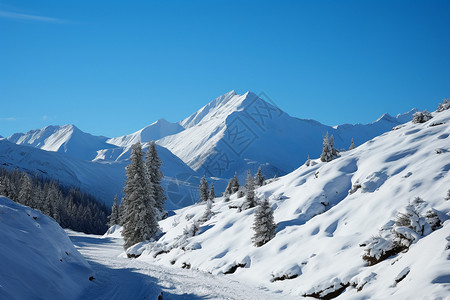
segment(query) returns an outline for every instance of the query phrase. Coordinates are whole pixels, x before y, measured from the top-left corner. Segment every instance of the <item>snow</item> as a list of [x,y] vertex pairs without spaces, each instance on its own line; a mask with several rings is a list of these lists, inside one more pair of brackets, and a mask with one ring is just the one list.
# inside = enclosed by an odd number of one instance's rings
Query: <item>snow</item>
[[110,139],[109,138],[107,142],[114,145],[122,147],[128,147],[135,143],[140,142],[144,143],[155,140],[158,140],[164,137],[178,133],[185,129],[177,123],[173,123],[169,122],[164,119],[161,119],[148,126],[132,134]]
[[248,168],[254,173],[261,164],[264,172],[268,177],[283,175],[292,171],[302,164],[308,156],[318,156],[322,148],[322,138],[327,131],[335,136],[335,143],[338,149],[349,147],[352,137],[358,145],[389,130],[393,127],[410,120],[414,110],[395,118],[386,114],[373,123],[364,125],[360,124],[353,125],[347,124],[334,127],[327,126],[313,120],[306,120],[292,117],[272,104],[265,101],[249,91],[243,95],[239,95],[232,91],[217,98],[186,119],[179,122],[186,129],[176,134],[162,138],[156,142],[167,148],[180,158],[201,175],[229,178],[237,171],[240,179],[244,179]]
[[[272,104],[263,100],[253,93],[249,92],[239,95],[232,91],[217,98],[184,120],[174,123],[161,119],[134,133],[119,137],[111,138],[91,135],[82,131],[73,125],[51,126],[38,130],[15,134],[7,138],[10,142],[51,152],[58,152],[67,156],[67,160],[57,155],[44,155],[18,147],[13,152],[27,153],[24,158],[11,155],[3,162],[13,168],[28,169],[31,173],[45,171],[47,177],[60,180],[65,184],[76,186],[98,197],[108,205],[111,205],[115,194],[121,195],[125,177],[124,167],[127,163],[132,145],[137,142],[147,143],[151,140],[156,140],[163,163],[163,171],[166,177],[163,183],[167,193],[167,209],[173,209],[192,204],[198,200],[197,186],[201,176],[206,175],[209,182],[215,181],[217,192],[223,191],[229,178],[237,171],[240,179],[244,181],[248,168],[254,174],[260,165],[264,174],[269,178],[286,174],[294,170],[304,162],[309,154],[312,158],[319,155],[322,148],[322,137],[327,131],[334,135],[337,148],[348,148],[353,137],[357,145],[386,131],[410,118],[414,110],[396,118],[385,115],[372,124],[341,125],[334,128],[312,120],[304,120],[290,116]],[[12,149],[12,145],[0,147]]]
[[79,299],[80,294],[90,285],[89,277],[93,274],[90,266],[75,248],[62,228],[52,219],[31,208],[17,204],[7,198],[0,196],[0,295],[0,299]]
[[81,295],[79,299],[107,299],[111,300],[128,299],[156,299],[162,290],[165,299],[234,299],[238,300],[245,299],[291,299],[280,291],[274,292],[258,286],[236,280],[223,275],[215,276],[201,271],[190,269],[183,269],[171,266],[157,266],[135,259],[129,259],[124,255],[122,245],[124,240],[116,234],[121,228],[116,226],[111,233],[103,236],[89,235],[68,230],[68,234],[78,249],[87,259],[95,272],[95,279],[92,286]]
[[[216,198],[212,210],[214,215],[204,223],[199,222],[206,208],[206,204],[198,204],[175,211],[175,215],[159,222],[164,234],[159,241],[139,246],[145,249],[137,260],[160,266],[197,269],[218,276],[225,273],[232,273],[225,276],[296,297],[306,294],[320,293],[324,294],[342,289],[339,299],[395,298],[402,299],[444,298],[450,296],[450,234],[450,201],[445,200],[450,186],[450,151],[448,139],[450,135],[450,110],[433,114],[434,118],[422,124],[408,123],[401,127],[383,134],[350,151],[342,152],[340,157],[328,163],[313,159],[316,164],[303,165],[291,173],[257,189],[256,194],[259,199],[267,196],[274,211],[274,217],[277,224],[277,236],[259,249],[252,245],[254,208],[242,211],[235,208],[241,205],[244,198],[237,199],[234,194],[228,203],[224,198]],[[402,252],[370,267],[362,258],[366,241],[378,234],[380,229],[392,227],[398,213],[404,213],[407,207],[417,197],[424,199],[423,210],[434,209],[442,222],[442,226],[434,231],[428,230],[422,237],[407,227],[395,227],[415,240],[407,252]],[[195,236],[184,235],[185,229],[197,223],[199,228]],[[273,280],[278,277],[285,280]]]
[[[115,195],[121,195],[125,181],[125,166],[129,164],[127,160],[115,161],[89,161],[59,153],[50,152],[31,147],[14,144],[4,139],[0,141],[0,162],[2,167],[12,170],[16,168],[31,174],[37,174],[45,178],[56,180],[65,185],[78,188],[97,197],[109,206],[111,206]],[[189,205],[197,201],[196,191],[199,180],[195,172],[169,151],[162,147],[158,147],[158,152],[163,162],[162,171],[166,176],[163,180],[162,184],[167,193],[166,209],[175,209]],[[126,151],[124,155],[128,158],[130,151]]]

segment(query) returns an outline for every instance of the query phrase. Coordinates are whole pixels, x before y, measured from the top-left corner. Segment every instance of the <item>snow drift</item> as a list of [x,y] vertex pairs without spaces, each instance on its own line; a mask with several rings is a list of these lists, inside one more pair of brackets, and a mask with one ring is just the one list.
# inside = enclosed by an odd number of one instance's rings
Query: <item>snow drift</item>
[[89,279],[93,274],[90,266],[72,244],[64,230],[52,219],[31,208],[20,205],[0,195],[0,239],[1,243],[0,250],[0,299],[76,299],[89,284]]

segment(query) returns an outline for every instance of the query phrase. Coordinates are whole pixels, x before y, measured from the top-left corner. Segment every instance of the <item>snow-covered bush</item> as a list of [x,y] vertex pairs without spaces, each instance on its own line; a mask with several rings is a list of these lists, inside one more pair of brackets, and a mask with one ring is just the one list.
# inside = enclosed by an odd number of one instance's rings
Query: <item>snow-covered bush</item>
[[441,112],[450,108],[450,99],[444,99],[442,103],[439,103],[437,110],[437,112]]
[[209,199],[208,201],[207,199],[205,211],[201,219],[202,222],[204,222],[208,221],[213,214],[212,210],[213,202],[213,201]]
[[186,237],[191,237],[195,236],[198,232],[200,228],[200,226],[199,222],[195,221],[190,225],[192,226],[186,226],[183,231],[183,235]]
[[431,119],[432,119],[432,115],[426,110],[422,112],[419,112],[421,111],[414,113],[412,120],[413,123],[422,123],[426,122]]
[[414,243],[422,237],[427,235],[441,226],[441,221],[436,213],[433,209],[429,209],[423,216],[420,212],[427,204],[421,198],[417,197],[406,208],[406,212],[398,214],[395,220],[387,223],[380,231],[378,236],[372,238],[367,242],[362,245],[366,246],[364,254],[362,258],[370,265],[374,265],[384,260],[389,257],[408,249]]

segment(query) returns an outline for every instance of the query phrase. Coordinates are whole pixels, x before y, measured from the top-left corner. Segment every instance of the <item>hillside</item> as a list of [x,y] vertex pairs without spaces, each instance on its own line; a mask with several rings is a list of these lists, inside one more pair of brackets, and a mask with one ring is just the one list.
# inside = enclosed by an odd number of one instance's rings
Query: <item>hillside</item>
[[[193,224],[203,216],[205,205],[196,205],[177,211],[176,215],[160,222],[164,234],[158,242],[141,245],[140,251],[145,250],[138,259],[155,264],[196,269],[215,274],[222,274],[244,280],[294,296],[306,295],[347,299],[377,298],[417,299],[447,297],[450,292],[450,224],[449,177],[450,161],[450,110],[436,113],[430,121],[420,124],[410,122],[371,140],[351,151],[343,152],[340,157],[326,164],[317,159],[309,166],[303,165],[293,172],[258,189],[256,194],[261,199],[267,197],[273,209],[277,230],[276,238],[259,248],[252,245],[254,209],[239,211],[244,198],[237,199],[234,194],[228,203],[224,198],[216,198],[211,219],[200,224],[198,231],[192,236]],[[412,240],[410,247],[371,266],[362,258],[368,249],[383,251],[389,249],[389,239],[395,231]],[[400,213],[406,214],[412,206],[417,213],[416,222],[422,224],[421,234],[395,223]],[[376,236],[383,243],[372,245]]]
[[4,197],[0,197],[0,238],[1,242],[0,255],[0,299],[78,299],[84,289],[88,288],[90,283],[89,278],[94,275],[90,266],[75,248],[62,228],[52,219],[35,210],[18,204]]
[[[63,185],[76,187],[97,197],[109,206],[111,205],[115,194],[120,195],[124,186],[126,160],[118,161],[88,161],[61,153],[56,153],[27,146],[17,145],[6,140],[0,140],[0,160],[1,166],[10,170],[17,168],[30,174],[37,174],[42,177],[59,181]],[[181,208],[197,201],[193,188],[197,189],[198,179],[195,172],[184,164],[181,160],[164,148],[158,146],[158,152],[163,162],[162,170],[166,176],[162,182],[168,196],[168,200],[166,204],[167,209]],[[129,154],[129,150],[122,154]]]

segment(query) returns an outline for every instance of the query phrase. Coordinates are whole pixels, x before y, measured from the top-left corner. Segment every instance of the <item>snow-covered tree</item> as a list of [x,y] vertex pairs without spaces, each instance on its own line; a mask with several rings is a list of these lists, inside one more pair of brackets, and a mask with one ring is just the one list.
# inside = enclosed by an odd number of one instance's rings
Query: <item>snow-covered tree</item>
[[32,202],[33,193],[32,186],[32,182],[29,176],[25,173],[22,174],[21,187],[19,193],[19,202],[27,206],[31,206]]
[[108,218],[108,226],[110,227],[114,225],[118,225],[120,222],[120,218],[118,202],[117,195],[115,195],[113,204],[111,209],[111,213]]
[[254,234],[252,240],[253,244],[257,247],[259,247],[265,244],[273,238],[275,237],[276,233],[276,224],[273,217],[273,211],[271,207],[267,198],[265,198],[258,206],[255,211],[255,214],[253,226]]
[[245,210],[256,206],[255,186],[253,176],[252,178],[251,174],[249,169],[248,173],[245,186],[246,192],[246,197],[242,206],[242,210]]
[[147,172],[144,165],[142,147],[140,143],[136,143],[132,147],[129,165],[126,168],[126,176],[127,178],[124,190],[124,198],[126,202],[124,214],[124,221],[122,234],[124,238],[124,248],[126,249],[135,244],[155,237],[159,228],[157,220],[158,216],[155,200],[151,191],[150,183],[147,176]]
[[412,120],[413,123],[423,123],[431,119],[432,119],[432,115],[426,110],[425,111],[421,111],[414,113]]
[[237,172],[236,171],[234,177],[229,180],[227,187],[225,191],[225,195],[231,195],[235,193],[239,190],[240,186],[237,176]]
[[442,103],[439,103],[437,110],[437,112],[441,112],[445,110],[450,109],[450,99],[444,99]]
[[338,151],[334,147],[334,138],[332,134],[329,138],[328,132],[327,132],[323,140],[323,148],[322,153],[320,158],[322,162],[328,162],[332,160],[334,158],[338,156]]
[[255,175],[255,179],[254,177],[255,183],[258,186],[263,186],[264,184],[265,177],[262,173],[261,167],[260,165],[256,174]]
[[151,141],[149,144],[148,150],[146,155],[145,164],[147,170],[148,178],[151,184],[149,184],[152,195],[155,200],[156,207],[158,211],[158,219],[161,219],[164,214],[165,210],[164,206],[166,198],[164,191],[161,185],[161,181],[164,176],[161,169],[162,162],[158,155],[155,142]]
[[353,150],[355,147],[354,141],[352,137],[351,143],[348,149],[349,150]]
[[208,183],[205,178],[205,176],[204,175],[201,179],[199,187],[200,201],[201,202],[205,202],[209,199],[208,190]]
[[213,202],[216,196],[215,195],[214,181],[213,183],[212,181],[211,186],[209,192],[209,200],[211,200]]
[[208,199],[206,202],[205,212],[204,213],[201,219],[202,222],[205,222],[210,219],[210,218],[213,214],[212,210],[213,202],[211,199]]

